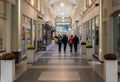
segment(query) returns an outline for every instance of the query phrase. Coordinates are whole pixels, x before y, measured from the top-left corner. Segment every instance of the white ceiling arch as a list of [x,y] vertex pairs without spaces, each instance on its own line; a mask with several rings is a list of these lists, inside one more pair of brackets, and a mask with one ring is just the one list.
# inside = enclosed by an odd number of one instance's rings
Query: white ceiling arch
[[53,11],[54,14],[58,17],[71,17],[75,6],[77,2],[77,0],[46,0],[51,7],[52,7]]
[[49,2],[50,6],[51,5],[57,2],[69,2],[75,4],[76,4],[77,0],[47,0],[45,1]]

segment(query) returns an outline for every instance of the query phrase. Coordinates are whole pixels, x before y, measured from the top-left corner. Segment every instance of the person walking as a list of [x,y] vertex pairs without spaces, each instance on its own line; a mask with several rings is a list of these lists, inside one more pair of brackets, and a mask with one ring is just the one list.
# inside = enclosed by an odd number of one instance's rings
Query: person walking
[[67,35],[64,35],[62,40],[64,47],[64,52],[66,52],[66,47],[68,42],[68,38]]
[[73,36],[72,34],[69,38],[68,43],[69,41],[70,51],[71,52],[72,52],[73,44]]
[[79,43],[79,39],[76,34],[73,39],[74,49],[75,52],[77,52],[77,46]]
[[62,41],[62,37],[59,33],[58,38],[58,42],[57,42],[59,47],[58,48],[59,52],[61,52]]

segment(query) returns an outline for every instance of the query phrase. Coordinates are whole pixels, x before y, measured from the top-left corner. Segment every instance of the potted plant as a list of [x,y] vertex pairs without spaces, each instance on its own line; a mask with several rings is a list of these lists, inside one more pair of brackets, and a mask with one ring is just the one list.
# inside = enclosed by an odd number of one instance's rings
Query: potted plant
[[35,51],[35,47],[33,45],[29,45],[28,47],[27,45],[27,63],[34,63],[35,59],[34,53]]
[[86,42],[81,42],[81,45],[86,45]]
[[92,45],[91,44],[87,44],[86,47],[86,56],[87,60],[92,60],[92,56],[93,52]]
[[1,62],[1,82],[13,82],[15,79],[15,55],[12,53],[4,53],[0,56]]
[[81,42],[81,51],[80,49],[81,53],[81,54],[85,54],[86,52],[86,42]]
[[105,54],[104,57],[105,60],[117,60],[117,56],[116,55],[112,53],[107,53],[109,54]]
[[118,82],[118,72],[119,72],[118,68],[119,70],[117,56],[115,54],[111,53],[108,53],[104,55],[104,60],[105,58],[104,63],[104,70],[105,78],[105,82]]

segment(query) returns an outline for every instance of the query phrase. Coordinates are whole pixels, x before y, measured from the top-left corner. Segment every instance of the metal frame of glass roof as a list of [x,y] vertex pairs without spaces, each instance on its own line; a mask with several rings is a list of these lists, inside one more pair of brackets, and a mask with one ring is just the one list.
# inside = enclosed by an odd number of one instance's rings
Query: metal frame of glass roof
[[50,5],[51,5],[57,2],[68,2],[74,4],[76,4],[77,0],[46,0],[49,4]]

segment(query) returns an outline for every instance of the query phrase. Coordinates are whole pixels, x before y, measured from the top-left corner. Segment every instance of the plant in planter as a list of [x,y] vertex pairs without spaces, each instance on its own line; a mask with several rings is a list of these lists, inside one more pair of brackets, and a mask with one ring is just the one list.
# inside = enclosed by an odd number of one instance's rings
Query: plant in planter
[[11,60],[15,59],[15,55],[12,53],[4,53],[4,55],[3,53],[1,57],[0,55],[0,59],[3,60]]
[[104,57],[106,60],[117,60],[117,56],[116,55],[112,53],[107,53],[109,54],[105,54]]
[[81,42],[81,45],[86,45],[86,42]]
[[80,50],[81,54],[85,54],[86,52],[86,42],[81,42],[81,52]]
[[1,62],[1,82],[13,82],[15,79],[15,55],[12,53],[5,53],[0,56]]
[[118,67],[118,63],[117,56],[114,54],[112,53],[108,53],[104,55],[104,60],[105,58],[104,63],[104,70],[105,74],[104,72],[105,76],[104,74],[105,78],[105,82],[118,82],[118,73],[120,68]]
[[86,47],[87,48],[92,48],[92,45],[91,44],[87,44]]
[[91,44],[87,44],[86,47],[86,56],[87,60],[92,60],[92,56],[93,52],[92,45]]
[[26,47],[28,48],[26,49],[30,50],[34,50],[36,48],[32,45],[30,45]]
[[28,47],[27,45],[27,63],[34,63],[35,59],[34,55],[35,49],[34,51],[35,47],[33,45],[29,45]]

